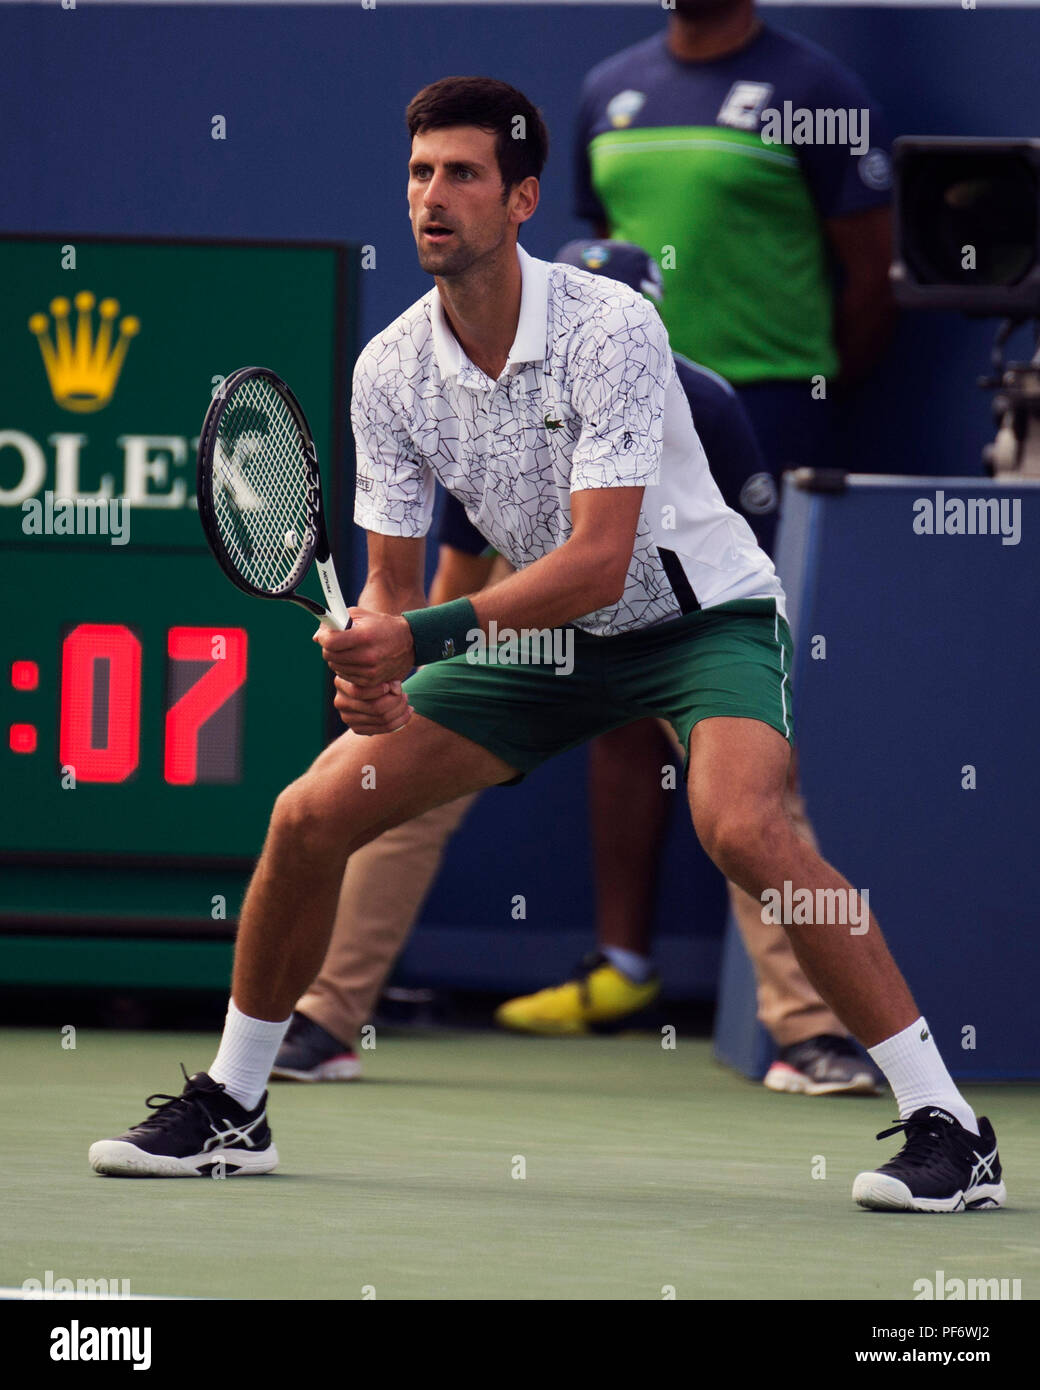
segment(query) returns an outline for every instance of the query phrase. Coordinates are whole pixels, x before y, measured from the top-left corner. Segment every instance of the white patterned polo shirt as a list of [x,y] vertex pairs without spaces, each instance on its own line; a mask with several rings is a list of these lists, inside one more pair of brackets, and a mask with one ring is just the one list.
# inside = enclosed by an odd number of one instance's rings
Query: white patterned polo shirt
[[523,569],[562,545],[571,534],[571,494],[586,489],[645,486],[633,553],[620,601],[574,620],[573,625],[595,635],[612,635],[651,626],[735,599],[775,597],[784,616],[783,591],[774,570],[744,519],[726,506],[710,471],[676,372],[665,329],[654,305],[627,286],[568,266],[534,259],[518,246],[523,289],[517,330],[505,368],[495,381],[470,361],[448,325],[436,286],[366,345],[355,366],[351,414],[357,455],[356,523],[371,532],[415,538],[425,536],[431,523],[435,478],[461,502],[471,522],[516,568]]

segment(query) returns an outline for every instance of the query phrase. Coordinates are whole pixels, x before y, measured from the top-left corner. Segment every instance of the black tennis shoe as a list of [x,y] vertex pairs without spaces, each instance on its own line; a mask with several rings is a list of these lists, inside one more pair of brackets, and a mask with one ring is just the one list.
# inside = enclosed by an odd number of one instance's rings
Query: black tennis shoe
[[834,1035],[818,1035],[780,1050],[763,1080],[763,1084],[773,1091],[814,1096],[834,1094],[879,1094],[884,1081],[882,1073],[849,1037]]
[[907,1138],[904,1147],[894,1159],[874,1171],[859,1173],[853,1185],[853,1198],[862,1206],[874,1210],[946,1213],[1002,1207],[1006,1194],[994,1131],[988,1119],[979,1118],[979,1136],[964,1128],[951,1114],[936,1106],[923,1106],[914,1112],[908,1119],[876,1135],[879,1141],[903,1129]]
[[278,1157],[266,1119],[266,1091],[255,1109],[247,1111],[203,1071],[188,1078],[185,1071],[186,1085],[180,1097],[158,1094],[148,1097],[146,1103],[155,1113],[119,1137],[94,1143],[88,1153],[92,1168],[100,1174],[133,1177],[227,1177],[268,1172],[276,1168]]
[[286,1080],[302,1082],[339,1082],[357,1080],[361,1074],[361,1063],[354,1049],[341,1041],[305,1015],[294,1012],[288,1029],[277,1055],[271,1074],[271,1080]]

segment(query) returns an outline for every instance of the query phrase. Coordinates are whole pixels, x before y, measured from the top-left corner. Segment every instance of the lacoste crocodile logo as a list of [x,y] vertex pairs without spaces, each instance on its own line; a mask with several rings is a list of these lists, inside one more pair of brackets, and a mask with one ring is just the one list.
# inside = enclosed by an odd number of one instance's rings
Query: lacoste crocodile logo
[[551,419],[549,414],[547,413],[544,418],[544,423],[547,428],[553,430],[561,428],[563,424],[563,421],[559,419]]

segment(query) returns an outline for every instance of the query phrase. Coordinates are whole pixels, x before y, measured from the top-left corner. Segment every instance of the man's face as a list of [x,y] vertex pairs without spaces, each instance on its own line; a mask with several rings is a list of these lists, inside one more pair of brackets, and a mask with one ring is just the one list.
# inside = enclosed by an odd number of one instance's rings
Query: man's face
[[421,268],[434,275],[446,277],[461,275],[483,256],[502,245],[515,221],[511,214],[516,189],[503,201],[503,184],[496,157],[494,134],[475,127],[461,126],[418,133],[413,139],[409,168],[408,199],[410,216]]

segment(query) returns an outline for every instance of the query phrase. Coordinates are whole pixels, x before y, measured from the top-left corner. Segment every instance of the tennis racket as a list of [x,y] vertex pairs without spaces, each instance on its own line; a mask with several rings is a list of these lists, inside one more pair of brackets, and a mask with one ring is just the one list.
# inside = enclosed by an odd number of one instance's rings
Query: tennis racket
[[[222,393],[211,402],[202,427],[198,450],[197,493],[200,519],[211,550],[224,573],[242,591],[259,597],[290,600],[327,624],[338,631],[352,626],[334,568],[323,510],[319,466],[313,438],[301,405],[286,384],[270,369],[248,366],[227,377]],[[327,607],[297,591],[315,561]]]

